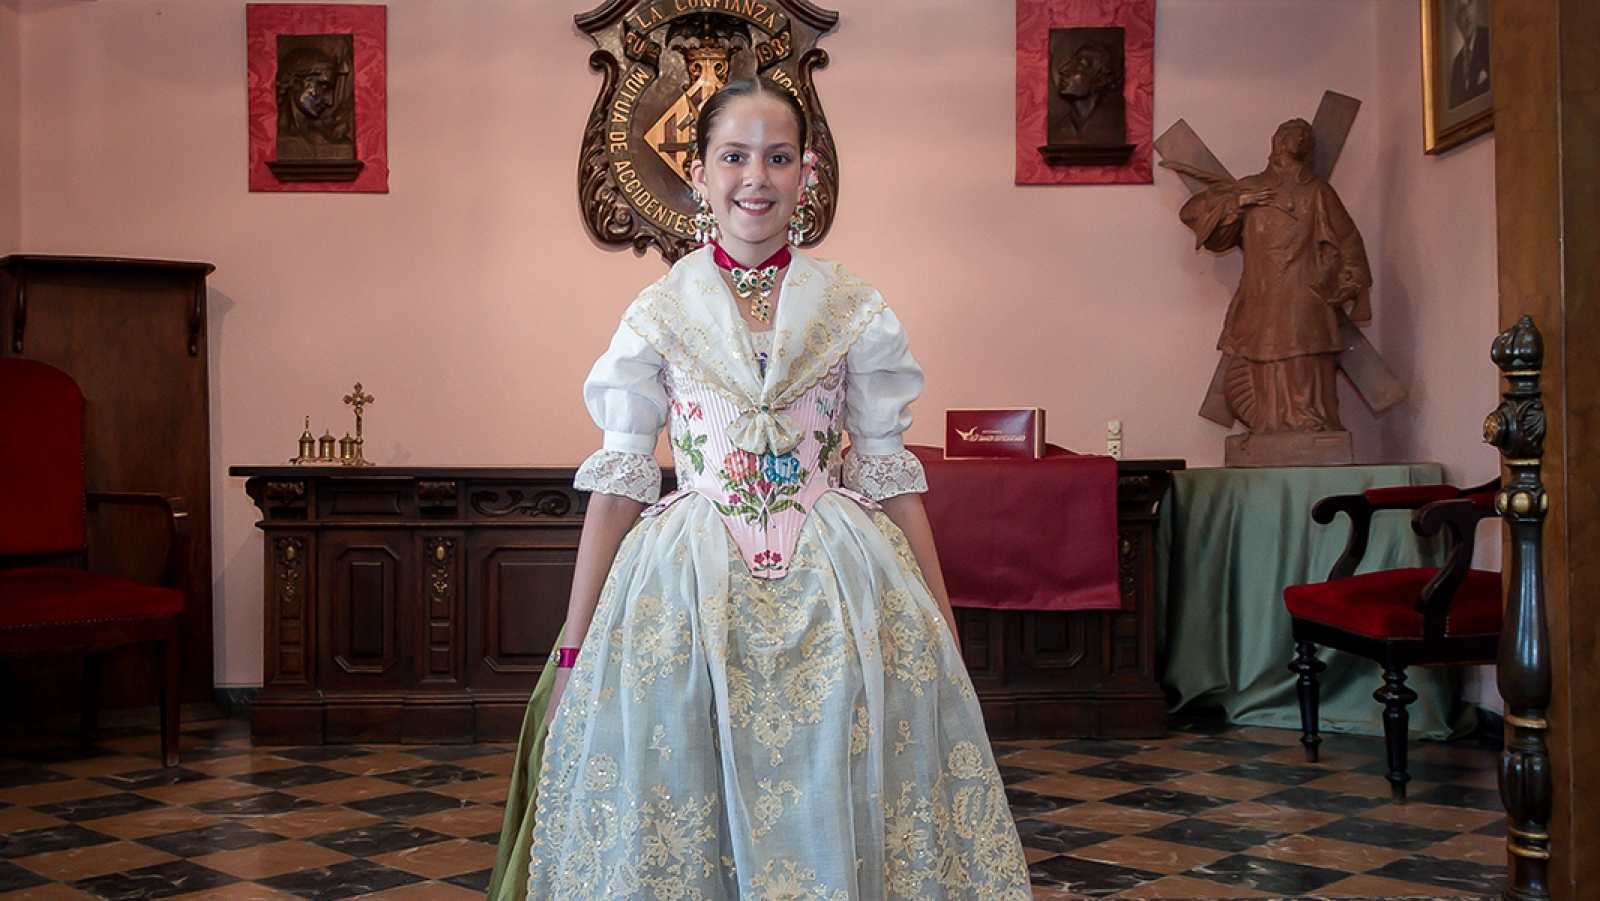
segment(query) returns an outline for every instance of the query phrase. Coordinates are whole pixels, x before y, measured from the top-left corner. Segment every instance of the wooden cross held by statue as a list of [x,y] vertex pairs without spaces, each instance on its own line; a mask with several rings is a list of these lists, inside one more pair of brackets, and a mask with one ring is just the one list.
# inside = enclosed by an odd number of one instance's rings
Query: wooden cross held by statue
[[[1337,365],[1374,415],[1382,415],[1405,399],[1407,391],[1349,316],[1341,308],[1337,314],[1342,349],[1337,357]],[[1176,172],[1193,193],[1202,192],[1210,181],[1237,181],[1182,118],[1154,141],[1154,149],[1162,157],[1161,166]],[[1313,169],[1324,181],[1329,178],[1360,107],[1360,100],[1328,90],[1323,96],[1311,127],[1315,137]],[[1224,397],[1224,384],[1230,358],[1221,357],[1198,414],[1226,428],[1236,422]]]

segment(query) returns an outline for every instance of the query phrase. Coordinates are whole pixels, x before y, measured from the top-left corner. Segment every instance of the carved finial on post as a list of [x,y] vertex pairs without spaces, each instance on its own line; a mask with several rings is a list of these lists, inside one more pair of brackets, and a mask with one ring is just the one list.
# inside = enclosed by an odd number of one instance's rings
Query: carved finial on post
[[1509,473],[1495,503],[1508,525],[1512,541],[1497,682],[1505,705],[1505,743],[1499,775],[1501,797],[1507,813],[1508,882],[1504,898],[1514,901],[1547,901],[1553,783],[1547,736],[1552,680],[1542,574],[1542,528],[1549,501],[1540,477],[1546,422],[1539,386],[1544,350],[1541,336],[1528,315],[1496,338],[1490,355],[1508,382],[1500,406],[1484,421],[1484,441],[1501,449]]

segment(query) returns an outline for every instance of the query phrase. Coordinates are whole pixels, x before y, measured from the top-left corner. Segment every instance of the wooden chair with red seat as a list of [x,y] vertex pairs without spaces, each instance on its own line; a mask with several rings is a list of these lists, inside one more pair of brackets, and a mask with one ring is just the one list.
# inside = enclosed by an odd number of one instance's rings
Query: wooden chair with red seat
[[[1384,683],[1372,696],[1385,705],[1384,730],[1392,798],[1403,804],[1409,777],[1406,768],[1409,716],[1407,708],[1418,696],[1405,682],[1406,667],[1497,663],[1502,614],[1500,573],[1471,569],[1476,526],[1483,518],[1496,515],[1493,504],[1498,482],[1467,489],[1447,485],[1395,487],[1324,498],[1313,507],[1313,521],[1327,526],[1341,512],[1351,519],[1348,544],[1324,582],[1292,586],[1284,591],[1298,653],[1288,668],[1296,674],[1306,760],[1318,760],[1318,676],[1327,666],[1315,656],[1318,645],[1371,659],[1383,667]],[[1446,534],[1448,553],[1443,566],[1406,568],[1355,574],[1368,544],[1373,514],[1391,510],[1411,510],[1413,530],[1422,537]]]
[[[139,643],[159,645],[162,661],[159,696],[163,763],[169,767],[178,764],[179,616],[186,601],[182,586],[188,559],[188,516],[181,500],[153,494],[86,491],[84,472],[84,397],[70,376],[44,363],[20,358],[0,358],[0,553],[0,656],[28,656],[66,651],[85,653],[83,727],[86,733],[93,729],[98,679],[98,653],[113,647]],[[158,507],[168,533],[167,551],[159,586],[120,576],[90,571],[87,514],[110,504]]]

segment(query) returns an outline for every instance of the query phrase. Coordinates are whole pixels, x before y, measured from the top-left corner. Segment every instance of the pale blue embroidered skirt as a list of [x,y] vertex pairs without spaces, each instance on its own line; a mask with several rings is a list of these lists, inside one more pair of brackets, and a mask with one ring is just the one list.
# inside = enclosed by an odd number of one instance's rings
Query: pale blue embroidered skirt
[[694,494],[635,526],[622,545],[548,739],[538,783],[528,897],[537,901],[799,899],[846,901],[1031,898],[1025,864],[973,690],[935,602],[924,586],[904,537],[886,516],[830,493],[817,502],[801,535],[789,576],[777,581],[752,579],[710,502]]

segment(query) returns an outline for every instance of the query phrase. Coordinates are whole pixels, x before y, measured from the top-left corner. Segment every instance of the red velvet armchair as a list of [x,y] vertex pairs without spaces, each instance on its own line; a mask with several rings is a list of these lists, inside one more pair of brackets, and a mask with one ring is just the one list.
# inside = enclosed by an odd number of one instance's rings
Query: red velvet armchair
[[[150,643],[159,646],[162,660],[160,701],[162,758],[167,767],[178,763],[179,617],[186,599],[182,589],[188,555],[187,515],[181,500],[152,494],[85,491],[83,440],[84,397],[70,376],[45,364],[20,358],[0,358],[0,555],[0,656],[23,656],[67,652],[85,654],[83,730],[92,732],[95,715],[99,652],[120,645]],[[87,514],[112,503],[159,507],[168,532],[167,554],[159,586],[89,570]]]
[[[1387,488],[1321,499],[1312,510],[1313,521],[1326,526],[1341,512],[1350,518],[1351,531],[1347,546],[1324,582],[1288,587],[1283,594],[1291,619],[1298,654],[1288,668],[1296,674],[1306,760],[1316,762],[1321,739],[1318,733],[1318,676],[1327,666],[1314,655],[1319,644],[1378,662],[1384,669],[1384,684],[1374,692],[1374,698],[1385,705],[1384,729],[1392,799],[1404,803],[1409,776],[1406,769],[1409,706],[1418,696],[1404,681],[1408,665],[1495,664],[1503,611],[1500,573],[1470,569],[1477,523],[1493,515],[1497,482],[1465,490],[1447,485]],[[1389,510],[1411,510],[1413,529],[1424,538],[1446,533],[1448,552],[1444,566],[1397,569],[1355,574],[1367,546],[1373,514]]]

